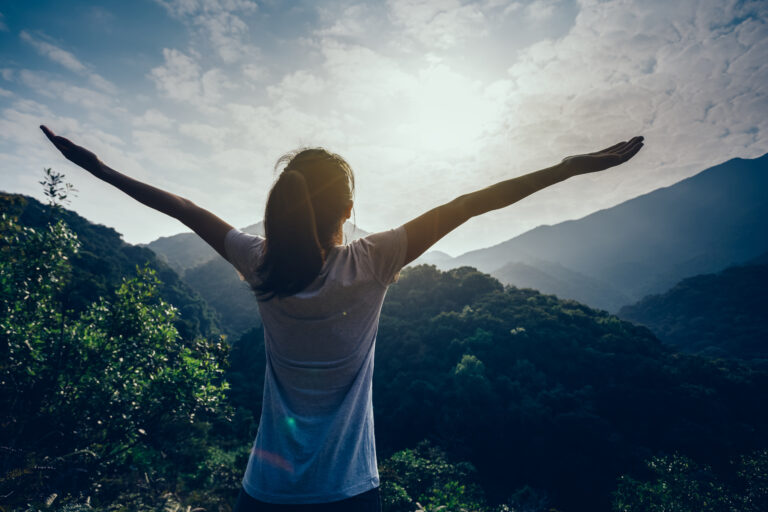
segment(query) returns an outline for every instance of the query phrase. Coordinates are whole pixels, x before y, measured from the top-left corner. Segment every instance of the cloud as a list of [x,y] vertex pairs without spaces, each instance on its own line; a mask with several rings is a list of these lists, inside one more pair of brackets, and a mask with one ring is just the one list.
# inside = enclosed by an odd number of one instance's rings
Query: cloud
[[147,109],[142,115],[134,118],[132,123],[136,126],[141,127],[148,127],[164,129],[170,129],[173,125],[175,123],[161,112],[155,109]]
[[316,97],[323,92],[326,84],[323,79],[311,73],[304,70],[299,70],[285,76],[278,85],[266,87],[270,98],[284,101],[294,99],[300,96]]
[[498,102],[503,121],[489,132],[480,160],[481,166],[503,168],[509,177],[557,162],[564,155],[595,150],[638,133],[646,135],[646,146],[635,160],[615,170],[568,181],[512,208],[495,214],[488,219],[522,229],[532,227],[530,218],[538,224],[575,218],[679,180],[705,168],[733,157],[754,157],[768,152],[768,62],[763,58],[768,52],[768,4],[761,2],[723,4],[719,2],[591,1],[581,1],[581,9],[570,32],[560,39],[540,41],[520,51],[505,77],[496,84],[504,101]]
[[471,3],[463,4],[457,0],[388,0],[388,4],[391,21],[403,29],[404,33],[428,47],[439,49],[450,49],[468,39],[485,33],[485,25],[486,19],[479,4]]
[[221,91],[227,87],[227,79],[221,70],[215,68],[203,72],[196,59],[177,50],[167,48],[163,50],[164,65],[153,68],[149,74],[159,91],[166,96],[174,100],[187,103],[208,111],[214,111],[216,102],[221,99]]
[[268,69],[264,66],[257,64],[244,64],[241,69],[244,76],[249,80],[253,82],[261,82],[266,80],[270,78],[270,73]]
[[[124,148],[99,136],[117,162],[165,184],[243,225],[246,215],[257,216],[272,177],[272,163],[282,152],[301,145],[324,145],[344,155],[358,172],[358,220],[368,229],[386,229],[457,195],[558,162],[564,155],[594,150],[637,133],[646,134],[647,146],[634,161],[613,171],[567,181],[513,207],[471,221],[472,246],[495,244],[536,225],[577,217],[673,182],[733,156],[751,157],[768,151],[768,32],[768,4],[764,2],[581,0],[576,7],[571,1],[447,0],[392,0],[386,3],[336,2],[283,10],[271,29],[280,43],[269,54],[259,55],[249,25],[260,12],[255,3],[241,0],[157,0],[170,16],[192,30],[190,45],[179,50],[166,40],[161,61],[147,68],[150,89],[117,95],[113,84],[100,80],[93,67],[34,30],[21,37],[37,51],[83,79],[73,84],[55,74],[23,69],[0,68],[12,96],[0,92],[3,102],[14,104],[0,119],[0,141],[16,156],[29,149],[27,124],[48,116],[79,137],[95,126],[110,132],[129,127]],[[74,104],[90,109],[77,126],[57,115]],[[466,247],[469,230],[445,240],[439,248],[457,252]],[[20,101],[43,97],[50,112],[31,114],[32,105]],[[152,236],[146,228],[132,227],[133,236],[145,240]],[[119,102],[136,115],[110,114]],[[297,26],[308,27],[303,38],[295,37]],[[317,10],[319,22],[307,21]]]
[[116,107],[113,99],[109,96],[91,89],[70,84],[70,83],[52,78],[49,74],[30,70],[19,70],[18,75],[19,81],[26,86],[34,90],[40,94],[49,98],[79,105],[87,109],[112,110]]
[[112,29],[117,18],[115,14],[105,8],[98,6],[93,6],[88,11],[87,16],[91,24],[101,27],[104,30],[111,32]]
[[7,25],[4,20],[4,16],[1,12],[0,14],[0,31],[8,31],[8,29]]
[[62,49],[54,45],[33,37],[27,31],[22,31],[20,34],[21,39],[34,47],[38,53],[74,72],[81,73],[86,71],[86,66],[79,61],[73,54]]
[[560,0],[535,0],[526,7],[526,13],[531,20],[538,21],[543,21],[551,17],[554,13]]
[[340,14],[336,8],[325,8],[321,6],[318,7],[321,19],[325,26],[318,29],[314,32],[317,36],[324,37],[361,38],[366,35],[371,21],[380,21],[378,20],[371,20],[372,15],[370,11],[370,6],[363,4],[353,4],[346,6]]
[[198,29],[208,40],[223,61],[227,63],[232,63],[240,60],[245,57],[252,57],[259,54],[258,49],[248,42],[248,25],[239,15],[255,13],[259,10],[256,2],[249,0],[156,0],[173,17]]
[[203,123],[183,123],[179,125],[179,132],[184,135],[193,139],[198,143],[201,143],[208,147],[213,147],[219,150],[226,149],[225,141],[230,137],[229,129],[225,126],[215,126]]
[[20,38],[32,46],[40,55],[44,56],[57,63],[69,70],[87,77],[91,85],[104,92],[111,94],[117,93],[117,87],[109,81],[98,74],[93,72],[73,54],[54,45],[33,36],[27,31],[20,32]]

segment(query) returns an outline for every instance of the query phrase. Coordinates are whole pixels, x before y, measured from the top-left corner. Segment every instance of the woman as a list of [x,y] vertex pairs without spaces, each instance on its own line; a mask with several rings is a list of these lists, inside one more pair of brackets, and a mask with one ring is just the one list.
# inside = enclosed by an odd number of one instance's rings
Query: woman
[[402,267],[416,259],[442,237],[472,217],[505,207],[539,190],[573,176],[607,169],[629,160],[644,144],[641,136],[594,153],[569,157],[557,165],[463,195],[426,213],[395,229],[376,233],[343,246],[342,226],[353,206],[354,177],[348,164],[339,156],[320,149],[307,149],[279,160],[287,164],[269,193],[264,219],[265,237],[245,234],[186,199],[132,179],[106,166],[91,152],[41,126],[44,133],[68,159],[146,205],[181,221],[226,258],[255,290],[264,327],[267,360],[262,415],[235,510],[380,510],[371,395],[375,341],[381,307],[386,291]]

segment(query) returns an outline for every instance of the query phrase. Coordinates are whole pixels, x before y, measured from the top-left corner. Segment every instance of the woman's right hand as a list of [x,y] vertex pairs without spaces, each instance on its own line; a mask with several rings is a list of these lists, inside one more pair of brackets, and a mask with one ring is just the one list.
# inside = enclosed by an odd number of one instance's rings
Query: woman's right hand
[[40,128],[51,142],[63,155],[66,158],[77,165],[92,173],[97,173],[103,164],[94,153],[82,147],[75,144],[68,139],[60,136],[55,135],[52,131],[42,124]]
[[597,152],[571,156],[564,158],[561,164],[567,170],[570,175],[576,175],[597,172],[622,164],[632,158],[643,146],[644,137],[640,136],[636,136],[628,141],[621,142]]

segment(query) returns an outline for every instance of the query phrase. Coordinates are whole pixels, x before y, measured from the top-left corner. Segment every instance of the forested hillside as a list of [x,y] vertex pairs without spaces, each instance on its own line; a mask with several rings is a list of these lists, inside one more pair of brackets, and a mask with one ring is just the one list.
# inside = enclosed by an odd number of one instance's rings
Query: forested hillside
[[[378,450],[382,459],[427,439],[444,449],[452,460],[471,462],[478,470],[478,480],[490,503],[502,503],[525,488],[536,489],[536,496],[562,511],[608,511],[620,475],[629,473],[641,479],[651,475],[644,461],[655,455],[676,453],[712,467],[716,476],[729,471],[731,458],[766,446],[768,411],[761,405],[768,386],[768,374],[744,366],[678,354],[657,340],[649,330],[572,301],[565,301],[530,290],[505,288],[495,279],[468,267],[443,272],[427,265],[405,269],[398,283],[391,286],[383,310],[377,344],[374,396]],[[262,381],[252,377],[263,373],[263,335],[256,329],[235,343],[229,377],[235,402],[259,414]]]
[[231,264],[217,255],[213,259],[183,272],[183,281],[198,293],[218,314],[223,332],[233,337],[238,337],[248,330],[261,325],[261,320],[254,294],[247,283],[241,279]]
[[[210,307],[218,313],[222,331],[231,336],[237,337],[249,329],[260,326],[261,322],[257,306],[249,286],[240,279],[234,268],[194,233],[181,233],[174,236],[159,238],[146,246],[156,253],[160,259],[179,272],[183,281],[203,297]],[[344,226],[345,239],[349,240],[369,234],[348,221]],[[263,222],[245,227],[243,231],[252,234],[264,235]]]
[[[81,244],[79,251],[72,256],[72,275],[66,291],[67,307],[79,312],[92,302],[112,292],[125,276],[134,275],[137,266],[142,267],[146,264],[156,271],[160,280],[159,291],[161,297],[178,308],[181,314],[175,323],[182,336],[191,338],[200,335],[209,335],[221,331],[216,314],[199,295],[180,279],[177,273],[160,261],[151,250],[126,243],[118,232],[106,226],[91,223],[74,212],[62,208],[56,213],[78,237]],[[0,192],[0,210],[8,216],[17,217],[20,225],[39,230],[44,229],[52,219],[52,208],[31,197]]]
[[[537,290],[613,312],[652,293],[662,293],[684,278],[703,273],[717,272],[731,265],[743,263],[768,250],[768,155],[751,160],[735,159],[705,170],[690,178],[579,219],[536,228],[495,246],[471,251],[454,258],[438,251],[427,252],[411,265],[432,264],[443,270],[469,265],[491,274],[505,284]],[[224,264],[206,244],[191,232],[155,240],[148,245],[219,311],[231,334],[239,334],[246,328],[258,325],[250,311],[240,311],[233,300],[227,300],[227,290],[234,288],[238,300],[245,296],[231,276],[222,282]],[[367,234],[347,223],[347,239]],[[249,232],[263,234],[263,226],[259,223],[243,229]]]
[[[194,233],[187,232],[156,239],[145,246],[150,249],[172,268],[181,274],[185,271],[205,264],[216,258],[216,252]],[[344,226],[345,240],[351,240],[369,234],[350,222],[346,222]],[[264,229],[263,222],[259,222],[240,229],[250,234],[264,235]]]
[[[505,287],[493,277],[466,266],[443,273],[431,265],[406,268],[387,294],[378,334],[374,388],[374,409],[384,511],[565,512],[764,511],[768,505],[768,411],[763,404],[768,387],[768,372],[746,363],[681,354],[657,339],[648,329],[580,304],[531,290]],[[231,510],[259,419],[265,362],[262,330],[254,327],[229,345],[221,342],[201,300],[181,293],[174,300],[190,303],[178,310],[166,298],[164,277],[185,292],[174,272],[152,258],[148,250],[125,245],[114,230],[93,225],[70,212],[16,196],[5,196],[0,224],[0,407],[6,415],[0,425],[0,506],[3,510],[92,511]]]
[[622,308],[618,315],[624,319],[648,326],[662,340],[672,345],[679,350],[715,357],[729,357],[768,360],[768,266],[765,262],[768,253],[752,264],[731,267],[719,273],[695,276],[682,281],[665,293],[646,297],[636,304]]

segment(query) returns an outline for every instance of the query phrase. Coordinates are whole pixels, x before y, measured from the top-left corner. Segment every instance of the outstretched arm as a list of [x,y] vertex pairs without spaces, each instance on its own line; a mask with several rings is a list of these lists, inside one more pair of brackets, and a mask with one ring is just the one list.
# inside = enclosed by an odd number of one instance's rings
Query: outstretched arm
[[510,205],[537,191],[576,175],[600,171],[624,163],[635,155],[643,145],[643,137],[639,136],[625,142],[621,142],[598,152],[568,157],[563,160],[560,164],[519,177],[500,182],[488,187],[459,197],[450,202],[433,209],[405,224],[408,240],[408,246],[405,261],[405,265],[416,259],[435,243],[448,233],[472,217]]
[[66,158],[102,180],[116,187],[143,204],[177,219],[195,232],[221,255],[226,258],[224,250],[224,236],[233,227],[210,212],[195,205],[192,201],[141,182],[124,175],[102,163],[95,154],[61,136],[57,136],[45,126],[40,127],[48,138]]

